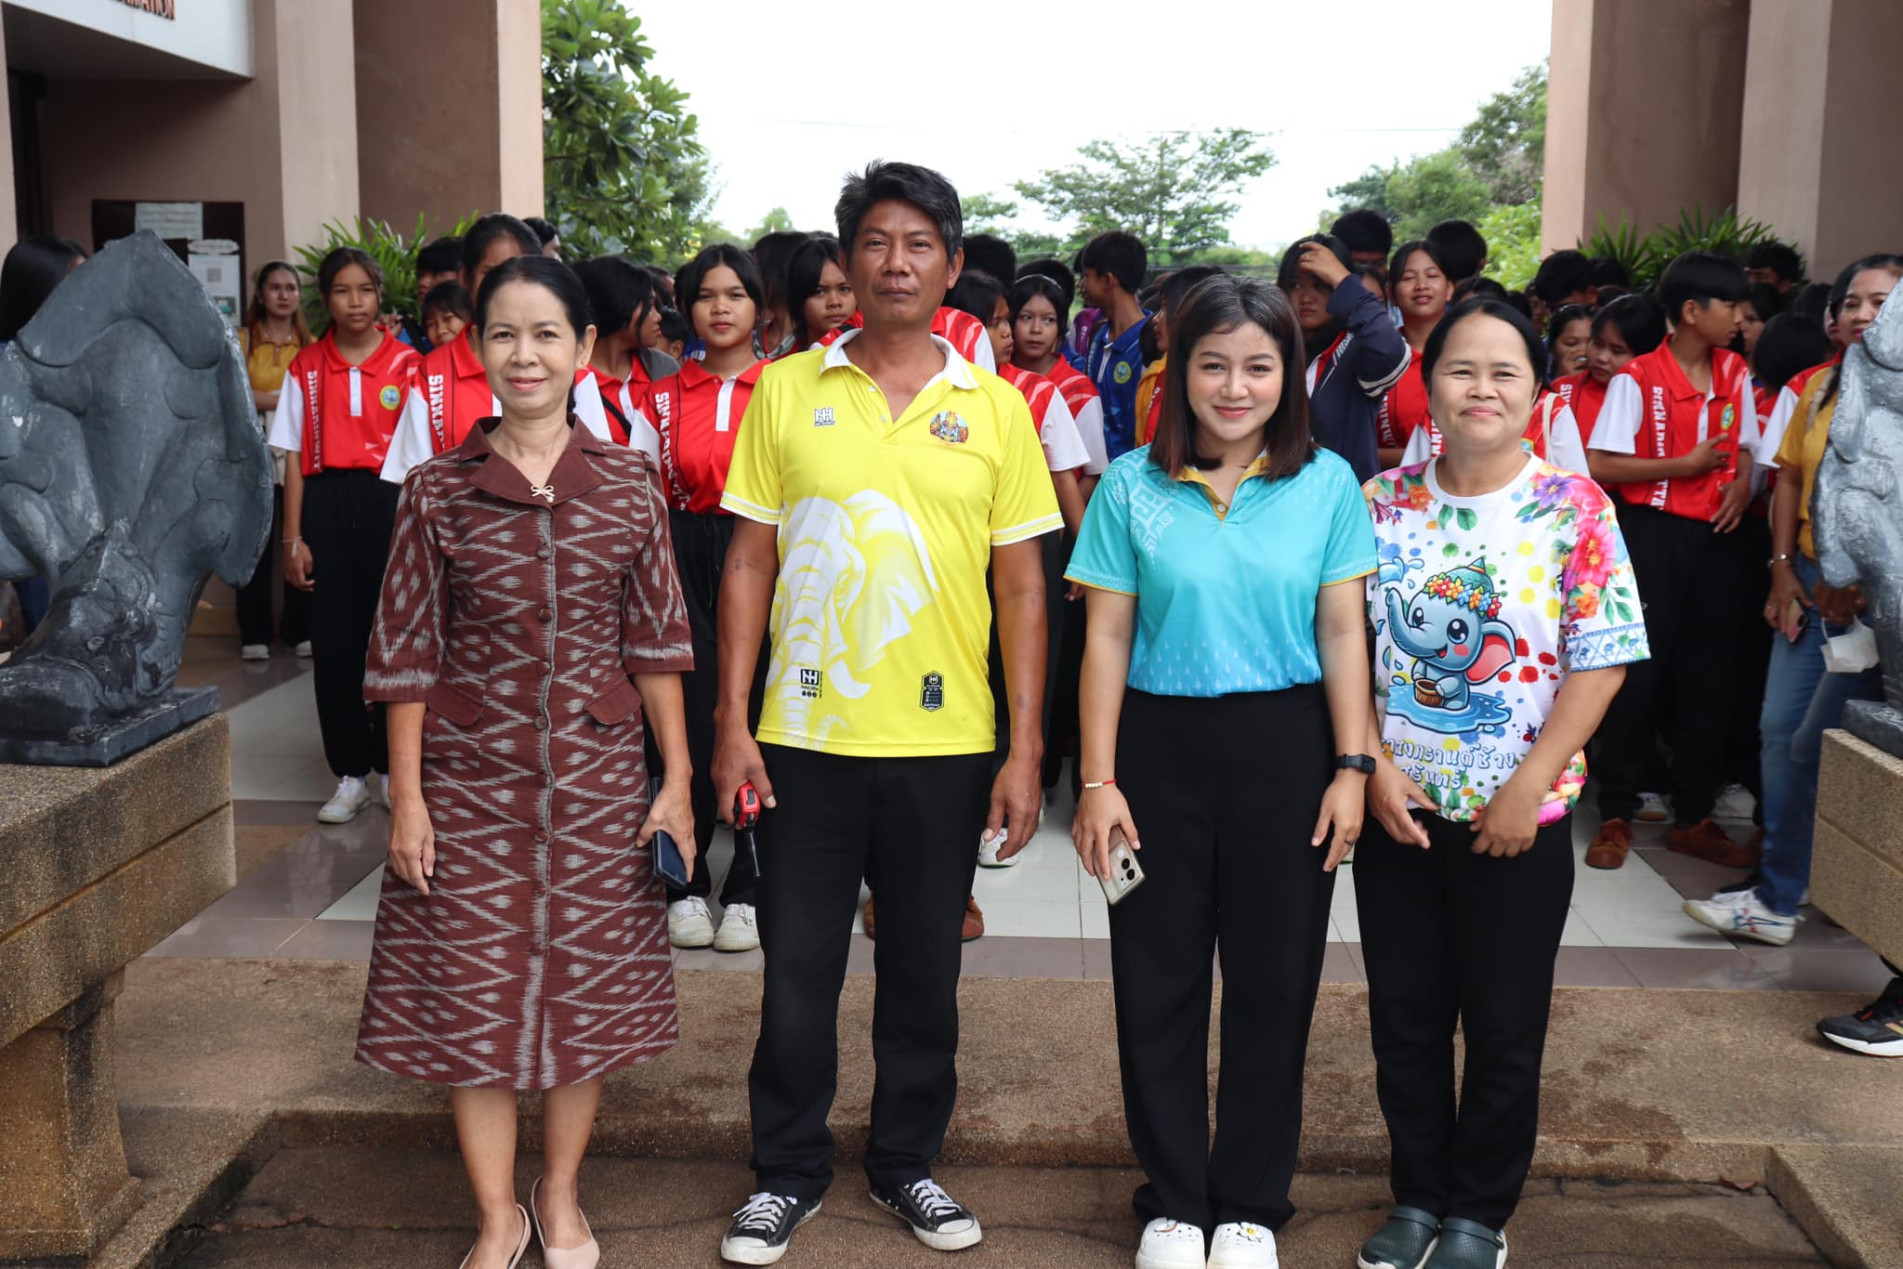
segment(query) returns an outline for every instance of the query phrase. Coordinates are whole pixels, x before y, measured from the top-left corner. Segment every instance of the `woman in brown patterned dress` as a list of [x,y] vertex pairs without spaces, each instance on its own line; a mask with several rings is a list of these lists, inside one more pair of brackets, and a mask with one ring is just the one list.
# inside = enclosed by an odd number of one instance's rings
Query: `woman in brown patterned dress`
[[[481,422],[460,446],[416,467],[405,481],[365,682],[368,699],[389,702],[392,831],[356,1058],[388,1072],[446,1084],[482,1224],[466,1269],[516,1265],[530,1236],[513,1188],[517,1089],[543,1089],[545,1174],[530,1198],[549,1269],[592,1269],[600,1255],[577,1203],[577,1178],[606,1072],[661,1053],[678,1039],[663,893],[653,878],[648,839],[665,827],[692,863],[693,833],[680,673],[691,668],[688,625],[654,467],[644,453],[601,443],[568,415],[568,392],[595,336],[579,280],[560,262],[526,256],[495,269],[477,299],[480,350],[503,417]],[[666,764],[666,781],[650,807],[643,751],[643,706]]]

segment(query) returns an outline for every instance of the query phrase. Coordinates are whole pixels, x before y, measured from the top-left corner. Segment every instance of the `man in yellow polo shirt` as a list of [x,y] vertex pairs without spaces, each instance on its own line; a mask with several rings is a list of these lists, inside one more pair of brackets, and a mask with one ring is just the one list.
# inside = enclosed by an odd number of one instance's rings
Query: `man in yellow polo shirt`
[[[741,1264],[774,1264],[831,1185],[834,1142],[826,1123],[837,1076],[836,1017],[861,879],[877,875],[880,922],[873,1043],[877,1072],[866,1164],[873,1196],[933,1249],[952,1251],[980,1241],[979,1222],[930,1178],[954,1101],[960,935],[980,835],[1010,825],[1004,856],[1023,848],[1038,822],[1046,619],[1040,536],[1062,525],[1036,428],[1017,389],[966,362],[930,325],[962,263],[959,195],[940,174],[905,163],[876,163],[847,182],[835,212],[864,326],[825,349],[793,355],[763,372],[742,421],[721,507],[738,517],[719,598],[720,694],[712,777],[725,815],[741,782],[752,781],[768,809],[760,820],[758,914],[766,968],[760,1033],[749,1081],[757,1187],[722,1240],[722,1257]],[[987,566],[992,570],[1011,721],[1010,756],[993,781],[994,709],[988,674]],[[771,656],[757,738],[746,734],[747,698],[770,609]]]

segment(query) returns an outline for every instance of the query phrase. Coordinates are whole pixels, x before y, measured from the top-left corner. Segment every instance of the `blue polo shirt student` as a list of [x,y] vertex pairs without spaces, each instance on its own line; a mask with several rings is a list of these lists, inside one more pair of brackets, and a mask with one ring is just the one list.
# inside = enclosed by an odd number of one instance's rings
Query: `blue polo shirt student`
[[1078,367],[1094,382],[1102,402],[1107,455],[1113,460],[1136,446],[1138,423],[1136,398],[1144,367],[1141,346],[1142,333],[1152,314],[1136,300],[1147,269],[1147,248],[1131,234],[1113,231],[1096,236],[1079,255],[1081,283],[1086,303],[1102,310],[1105,319],[1096,326]]
[[[1111,950],[1126,1124],[1146,1181],[1133,1203],[1146,1222],[1137,1264],[1274,1265],[1274,1233],[1290,1219],[1306,1043],[1327,933],[1335,866],[1360,833],[1373,703],[1360,580],[1378,566],[1373,526],[1349,463],[1311,440],[1296,314],[1283,294],[1264,280],[1217,274],[1169,305],[1171,348],[1155,442],[1113,461],[1090,503],[1067,576],[1087,587],[1088,623],[1080,699],[1080,796],[1072,837],[1092,876],[1112,877],[1111,850],[1127,841],[1146,877],[1110,908]],[[1220,1102],[1212,1150],[1206,1105],[1211,966],[1219,948],[1224,976]]]

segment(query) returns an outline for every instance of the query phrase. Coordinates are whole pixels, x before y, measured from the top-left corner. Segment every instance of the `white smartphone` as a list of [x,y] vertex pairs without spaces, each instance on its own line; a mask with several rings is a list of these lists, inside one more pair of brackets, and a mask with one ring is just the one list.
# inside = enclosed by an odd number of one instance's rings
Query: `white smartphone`
[[1108,903],[1114,906],[1144,881],[1144,874],[1136,858],[1136,854],[1122,836],[1119,831],[1113,835],[1109,859],[1111,876],[1098,878]]

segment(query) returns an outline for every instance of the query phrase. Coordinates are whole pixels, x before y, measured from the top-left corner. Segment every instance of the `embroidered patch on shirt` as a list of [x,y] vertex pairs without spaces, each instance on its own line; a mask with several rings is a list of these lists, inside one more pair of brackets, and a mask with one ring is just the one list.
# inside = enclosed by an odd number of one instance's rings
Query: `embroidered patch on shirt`
[[929,425],[930,434],[948,444],[963,444],[968,438],[969,432],[959,415],[953,411],[944,411],[934,416]]
[[379,402],[384,410],[394,410],[399,406],[401,399],[399,388],[394,384],[386,384],[379,393]]
[[813,412],[813,427],[829,427],[835,425],[835,416],[833,407],[816,407]]

